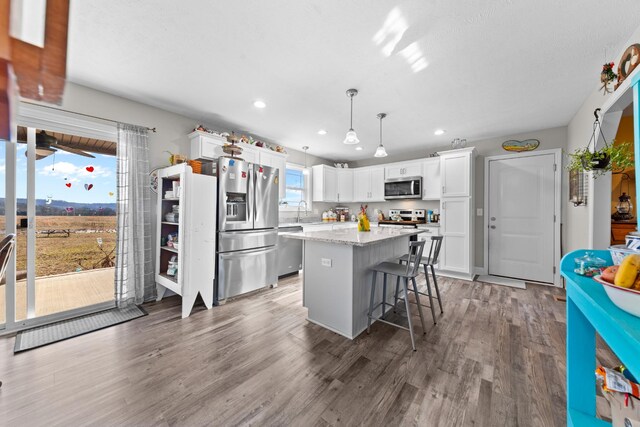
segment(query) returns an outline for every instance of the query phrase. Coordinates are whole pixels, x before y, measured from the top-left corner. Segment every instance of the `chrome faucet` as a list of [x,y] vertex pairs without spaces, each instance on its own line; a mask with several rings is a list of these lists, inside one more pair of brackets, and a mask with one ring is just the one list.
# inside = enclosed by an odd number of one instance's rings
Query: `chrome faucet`
[[307,213],[307,203],[305,200],[301,200],[298,205],[297,210],[297,218],[296,222],[299,223],[300,221],[300,208],[303,203],[304,203],[305,207],[305,217]]

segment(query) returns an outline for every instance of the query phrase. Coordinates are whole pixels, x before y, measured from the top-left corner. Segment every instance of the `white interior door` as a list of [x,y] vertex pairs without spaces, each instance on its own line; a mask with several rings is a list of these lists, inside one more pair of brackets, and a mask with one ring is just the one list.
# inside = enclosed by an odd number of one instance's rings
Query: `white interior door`
[[554,277],[555,190],[555,158],[553,153],[508,159],[494,160],[489,161],[489,207],[488,211],[489,225],[489,274],[548,283],[553,283]]

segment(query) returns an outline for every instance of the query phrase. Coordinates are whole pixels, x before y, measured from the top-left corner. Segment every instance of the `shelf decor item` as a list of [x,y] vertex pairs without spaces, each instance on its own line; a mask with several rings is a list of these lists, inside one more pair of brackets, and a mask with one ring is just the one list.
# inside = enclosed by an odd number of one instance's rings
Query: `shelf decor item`
[[640,63],[640,44],[633,44],[626,49],[621,58],[619,62],[618,68],[617,83],[614,87],[616,90],[622,83],[634,70]]
[[614,92],[608,87],[617,77],[613,70],[614,64],[615,63],[611,62],[603,65],[602,71],[600,76],[600,80],[602,84],[600,90],[602,90],[604,95]]
[[514,152],[523,152],[532,151],[539,147],[540,141],[536,139],[527,139],[522,141],[516,140],[508,140],[502,143],[502,147],[505,151]]
[[[594,111],[595,120],[593,126],[593,133],[586,147],[577,149],[571,154],[569,154],[569,162],[566,168],[570,171],[578,171],[593,172],[594,179],[608,172],[621,172],[634,165],[634,161],[630,153],[629,143],[615,144],[615,141],[608,143],[602,131],[599,116],[600,109],[599,108]],[[600,149],[596,149],[597,144],[600,137],[604,143],[604,147]]]
[[369,232],[370,230],[370,222],[367,216],[366,210],[368,207],[368,205],[361,205],[360,210],[360,212],[358,216],[358,231],[361,232]]

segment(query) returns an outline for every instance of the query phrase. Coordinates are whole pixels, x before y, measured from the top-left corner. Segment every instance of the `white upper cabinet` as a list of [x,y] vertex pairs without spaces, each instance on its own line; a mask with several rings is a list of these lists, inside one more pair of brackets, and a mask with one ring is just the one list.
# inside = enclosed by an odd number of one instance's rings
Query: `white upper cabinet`
[[371,169],[367,168],[358,168],[353,171],[354,185],[354,201],[359,202],[367,200],[371,191]]
[[365,202],[384,201],[384,179],[385,170],[383,165],[378,167],[374,167],[358,168],[353,171],[354,191],[353,202]]
[[432,157],[424,160],[422,165],[423,173],[423,179],[422,183],[423,187],[423,200],[438,200],[441,196],[441,184],[440,165],[441,159],[438,157]]
[[440,155],[441,178],[442,192],[442,197],[467,197],[471,195],[470,186],[471,160],[472,152],[468,150],[461,151],[455,151]]
[[337,179],[337,202],[341,202],[345,203],[354,201],[354,171],[351,169],[336,169]]
[[[279,199],[285,198],[286,184],[286,155],[280,153],[274,152],[260,151],[259,154],[259,159],[258,163],[262,165],[278,169],[279,189]],[[243,151],[243,155],[245,154]]]
[[372,167],[370,170],[371,175],[370,180],[370,198],[366,201],[385,201],[384,197],[384,193],[385,171],[383,167]]
[[385,179],[392,179],[410,177],[415,177],[422,176],[422,163],[420,160],[415,162],[406,162],[394,164],[387,165],[385,168]]
[[324,165],[317,165],[312,167],[312,180],[313,192],[312,200],[316,202],[337,202],[337,194],[338,190],[337,185],[337,172],[335,168]]
[[227,143],[226,138],[202,132],[193,131],[189,136],[190,140],[190,158],[193,159],[214,160],[223,155],[222,147]]

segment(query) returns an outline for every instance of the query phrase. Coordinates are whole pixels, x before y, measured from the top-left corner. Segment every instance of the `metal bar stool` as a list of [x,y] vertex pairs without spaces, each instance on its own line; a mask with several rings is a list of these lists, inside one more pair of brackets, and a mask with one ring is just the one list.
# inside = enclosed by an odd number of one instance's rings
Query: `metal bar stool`
[[[404,278],[403,287],[406,296],[408,291],[408,281],[411,279],[418,303],[418,309],[423,329],[425,331],[424,317],[422,311],[422,306],[419,302],[419,297],[415,278],[419,273],[420,262],[425,243],[424,241],[416,241],[414,242],[409,242],[409,252],[406,256],[408,261],[406,267],[404,265],[391,262],[382,262],[373,267],[373,279],[372,283],[368,316],[368,321],[367,332],[369,334],[372,320],[377,320],[410,332],[412,347],[415,352],[416,349],[409,303],[407,298],[405,298],[405,307],[407,312],[408,328],[395,323],[384,320],[386,305],[392,306],[392,304],[386,302],[386,289],[387,275],[393,275],[397,276],[397,286],[399,286],[400,278]],[[376,286],[377,273],[384,273],[383,286],[383,293],[382,302],[374,306]],[[382,305],[382,315],[378,318],[373,318],[373,311]]]
[[[434,265],[438,263],[439,255],[443,239],[443,236],[431,236],[431,243],[428,256],[421,259],[420,264],[423,264],[425,275],[428,294],[418,292],[416,287],[415,291],[416,293],[416,301],[419,305],[418,294],[428,296],[434,324],[437,324],[433,301],[433,299],[437,299],[442,315],[443,311],[439,290],[434,268]],[[429,277],[428,267],[430,268],[437,297],[433,297]],[[401,265],[409,260],[409,253],[399,258],[399,264]],[[396,283],[395,298],[395,304],[397,305],[399,289],[399,278]],[[405,290],[405,300],[407,295]]]

